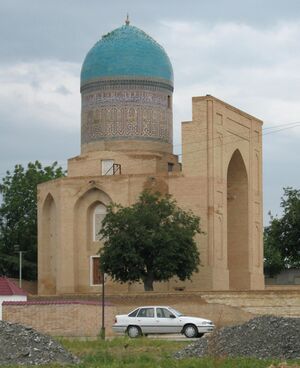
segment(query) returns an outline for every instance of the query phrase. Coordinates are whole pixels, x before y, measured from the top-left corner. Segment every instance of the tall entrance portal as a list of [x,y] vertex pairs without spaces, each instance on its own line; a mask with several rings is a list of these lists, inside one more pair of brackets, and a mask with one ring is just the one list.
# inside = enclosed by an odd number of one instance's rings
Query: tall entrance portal
[[[262,187],[262,143],[261,139],[262,131],[262,121],[212,96],[208,95],[193,98],[193,120],[182,124],[183,149],[182,162],[183,172],[186,183],[182,184],[181,188],[186,188],[185,197],[194,213],[199,214],[201,221],[201,228],[204,232],[199,241],[200,247],[201,267],[196,279],[200,289],[221,290],[251,290],[264,288],[263,265]],[[190,185],[192,179],[196,186]]]
[[248,191],[248,177],[243,159],[239,150],[236,150],[233,155],[230,161],[227,173],[227,258],[229,274],[229,289],[243,289],[248,287],[248,278],[244,277],[249,268],[249,228],[248,224],[249,220]]

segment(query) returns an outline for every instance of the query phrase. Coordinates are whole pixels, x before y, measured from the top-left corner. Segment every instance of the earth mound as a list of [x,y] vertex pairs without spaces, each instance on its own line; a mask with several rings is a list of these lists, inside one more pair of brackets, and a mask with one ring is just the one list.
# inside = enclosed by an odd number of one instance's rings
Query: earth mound
[[79,359],[63,348],[63,346],[48,336],[40,333],[31,328],[16,324],[11,323],[4,321],[0,321],[0,365],[34,365],[54,363],[73,364],[79,363]]
[[253,319],[243,324],[235,326],[225,327],[201,338],[175,354],[175,358],[212,356],[243,357],[251,357],[263,359],[271,358],[288,359],[300,359],[300,318],[287,318],[271,316],[261,316]]

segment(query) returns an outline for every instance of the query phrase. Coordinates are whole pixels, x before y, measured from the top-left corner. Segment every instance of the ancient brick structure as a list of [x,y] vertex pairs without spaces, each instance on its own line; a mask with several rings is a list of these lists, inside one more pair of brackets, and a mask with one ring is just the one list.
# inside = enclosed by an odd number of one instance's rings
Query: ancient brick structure
[[[128,207],[134,203],[143,189],[152,187],[163,193],[171,193],[182,208],[189,209],[201,217],[202,234],[196,237],[201,256],[200,272],[194,275],[191,281],[182,283],[175,279],[168,282],[154,285],[156,291],[195,290],[251,290],[264,288],[263,269],[262,220],[262,121],[212,96],[194,97],[192,101],[193,112],[191,121],[182,123],[182,165],[172,151],[172,108],[173,74],[171,63],[163,48],[141,30],[127,24],[102,37],[88,53],[82,67],[81,77],[82,115],[81,154],[68,161],[68,177],[38,185],[38,273],[40,294],[99,293],[103,281],[98,271],[98,251],[102,244],[97,235],[108,204],[113,201]],[[111,293],[129,293],[142,290],[141,284],[121,285],[107,280],[107,285]]]

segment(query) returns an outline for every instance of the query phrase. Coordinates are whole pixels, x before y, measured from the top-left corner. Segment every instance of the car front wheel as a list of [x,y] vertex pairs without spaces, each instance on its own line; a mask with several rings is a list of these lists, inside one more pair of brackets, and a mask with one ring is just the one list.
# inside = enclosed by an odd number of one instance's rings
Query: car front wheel
[[141,329],[137,326],[129,326],[127,330],[127,333],[130,338],[136,338],[140,336],[141,336]]
[[194,338],[198,336],[198,331],[196,327],[197,326],[191,325],[186,325],[184,328],[183,332],[186,337],[189,338]]

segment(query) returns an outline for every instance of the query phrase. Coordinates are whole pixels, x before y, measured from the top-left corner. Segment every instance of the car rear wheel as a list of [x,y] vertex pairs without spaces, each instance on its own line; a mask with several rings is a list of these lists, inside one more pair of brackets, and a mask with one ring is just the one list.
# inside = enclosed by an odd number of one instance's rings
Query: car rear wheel
[[135,338],[140,337],[142,333],[141,334],[141,329],[137,326],[129,326],[127,330],[127,333],[130,338]]
[[189,338],[194,338],[198,336],[198,331],[195,325],[186,325],[184,328],[183,332],[186,337]]

